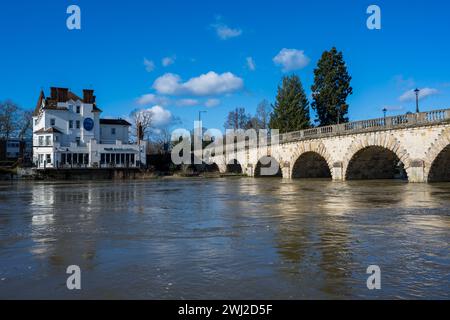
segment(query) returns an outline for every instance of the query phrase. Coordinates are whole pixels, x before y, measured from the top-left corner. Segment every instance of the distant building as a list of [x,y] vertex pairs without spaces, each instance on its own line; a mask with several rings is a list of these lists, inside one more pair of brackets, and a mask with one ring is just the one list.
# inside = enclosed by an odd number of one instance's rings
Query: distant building
[[100,119],[101,110],[96,106],[96,98],[93,90],[83,90],[83,99],[65,88],[58,88],[52,87],[50,96],[46,97],[42,90],[33,116],[33,161],[38,168],[69,168],[86,167],[90,168],[123,167],[138,167],[146,164],[146,147],[144,143],[135,144],[129,142],[129,131],[131,124],[123,119]]
[[32,151],[32,147],[31,142],[23,139],[13,138],[6,139],[0,139],[0,161],[16,161],[20,159],[29,161],[31,159]]

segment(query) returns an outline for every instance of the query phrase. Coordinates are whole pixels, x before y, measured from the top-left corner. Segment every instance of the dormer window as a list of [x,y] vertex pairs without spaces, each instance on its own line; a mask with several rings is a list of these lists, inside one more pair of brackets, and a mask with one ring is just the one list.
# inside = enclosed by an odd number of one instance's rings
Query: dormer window
[[69,105],[69,110],[73,111],[74,110],[74,106],[73,105]]
[[53,118],[51,118],[50,121],[50,126],[55,126],[56,122],[57,121]]
[[76,113],[80,114],[80,106],[76,106]]

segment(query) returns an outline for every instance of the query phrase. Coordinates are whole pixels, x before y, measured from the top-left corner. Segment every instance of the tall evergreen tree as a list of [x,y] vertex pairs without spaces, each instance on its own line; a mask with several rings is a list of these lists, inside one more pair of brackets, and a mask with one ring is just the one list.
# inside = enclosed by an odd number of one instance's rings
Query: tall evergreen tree
[[317,67],[314,71],[315,78],[312,88],[313,101],[311,107],[317,112],[317,118],[315,121],[321,126],[330,125],[338,123],[348,122],[347,114],[348,110],[347,97],[353,93],[352,87],[350,85],[351,79],[344,61],[342,52],[338,52],[334,46],[330,51],[325,51],[318,63]]
[[284,133],[288,132],[301,130],[310,127],[309,103],[299,77],[295,75],[283,77],[281,86],[279,86],[275,104],[273,107],[273,112],[270,117],[270,129],[279,129],[280,133]]

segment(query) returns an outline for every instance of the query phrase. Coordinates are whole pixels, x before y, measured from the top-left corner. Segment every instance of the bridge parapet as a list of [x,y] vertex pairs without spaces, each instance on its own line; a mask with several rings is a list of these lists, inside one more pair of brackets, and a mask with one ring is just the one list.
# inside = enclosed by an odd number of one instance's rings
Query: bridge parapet
[[335,136],[387,130],[439,124],[450,122],[450,109],[440,109],[426,112],[393,116],[382,118],[358,121],[328,126],[313,128],[279,135],[279,139],[280,143],[284,143]]

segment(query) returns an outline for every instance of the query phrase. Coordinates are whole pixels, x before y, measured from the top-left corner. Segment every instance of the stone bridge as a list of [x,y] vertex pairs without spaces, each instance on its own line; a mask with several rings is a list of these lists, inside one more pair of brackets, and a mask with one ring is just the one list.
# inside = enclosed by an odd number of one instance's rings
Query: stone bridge
[[261,169],[267,161],[262,159],[269,157],[276,161],[279,168],[277,176],[285,178],[328,178],[338,181],[353,180],[402,178],[412,182],[427,182],[450,181],[450,109],[426,112],[353,122],[311,129],[279,135],[279,145],[251,148],[247,146],[235,150],[234,154],[219,155],[209,158],[210,162],[215,163],[221,173],[232,172],[241,172],[250,176],[260,176]]

